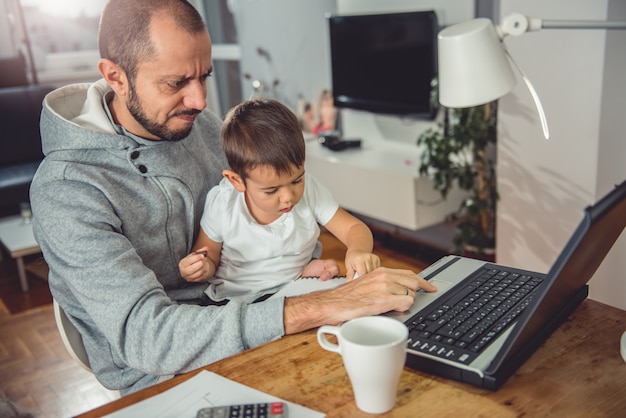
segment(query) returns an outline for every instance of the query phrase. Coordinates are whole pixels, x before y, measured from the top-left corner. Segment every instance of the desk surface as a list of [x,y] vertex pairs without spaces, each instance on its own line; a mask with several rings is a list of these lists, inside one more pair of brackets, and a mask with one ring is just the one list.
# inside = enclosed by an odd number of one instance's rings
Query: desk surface
[[[605,417],[622,416],[626,410],[626,365],[620,355],[619,340],[626,327],[626,312],[591,300],[585,300],[579,307],[497,392],[493,392],[405,368],[400,381],[396,406],[392,411],[382,416],[396,417],[435,416],[487,416],[491,417],[544,416],[598,416]],[[315,331],[310,331],[296,335],[289,336],[206,366],[205,369],[278,397],[325,413],[330,417],[370,416],[356,410],[350,384],[339,355],[325,351],[318,346]],[[105,415],[161,392],[193,376],[196,372],[191,372],[155,386],[127,396],[81,415],[81,417],[93,417]]]

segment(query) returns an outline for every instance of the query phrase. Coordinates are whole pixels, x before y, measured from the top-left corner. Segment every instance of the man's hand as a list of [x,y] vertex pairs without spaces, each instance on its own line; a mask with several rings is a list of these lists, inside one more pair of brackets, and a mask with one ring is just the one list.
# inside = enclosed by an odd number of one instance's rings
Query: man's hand
[[437,291],[436,287],[410,270],[400,270],[381,267],[373,271],[334,289],[286,299],[284,307],[284,325],[286,334],[292,334],[327,324],[335,325],[357,317],[380,314],[391,311],[404,312],[411,307],[415,299],[417,290],[421,289],[428,292]]

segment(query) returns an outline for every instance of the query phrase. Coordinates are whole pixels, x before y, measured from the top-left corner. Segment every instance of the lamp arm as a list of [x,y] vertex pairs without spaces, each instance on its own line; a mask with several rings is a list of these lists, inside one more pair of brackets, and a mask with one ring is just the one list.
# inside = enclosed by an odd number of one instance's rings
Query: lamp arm
[[544,136],[546,140],[550,138],[549,130],[545,113],[542,104],[536,91],[534,87],[528,78],[506,49],[505,52],[511,62],[514,66],[519,72],[523,79],[534,101],[538,114],[541,123]]
[[626,21],[588,21],[574,20],[570,21],[564,20],[543,20],[541,24],[541,29],[626,29]]
[[537,31],[543,29],[626,29],[626,21],[620,21],[574,20],[542,20],[544,19],[525,16],[519,13],[514,13],[504,18],[496,31],[498,35],[501,39],[508,35],[518,36],[531,31]]

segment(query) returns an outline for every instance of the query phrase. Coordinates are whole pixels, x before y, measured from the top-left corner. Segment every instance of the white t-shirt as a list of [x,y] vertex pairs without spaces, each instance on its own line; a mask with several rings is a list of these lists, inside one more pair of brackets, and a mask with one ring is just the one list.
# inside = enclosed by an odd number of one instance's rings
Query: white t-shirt
[[245,202],[244,194],[235,190],[228,180],[224,179],[208,193],[201,222],[202,229],[211,240],[222,243],[221,260],[214,277],[210,279],[206,293],[213,301],[220,301],[224,299],[241,299],[249,303],[263,295],[277,291],[282,285],[299,276],[306,265],[311,259],[320,232],[318,224],[326,225],[335,214],[339,207],[329,191],[311,175],[305,173],[304,193],[300,202],[288,213],[284,214],[272,223],[265,225],[258,224],[251,215]]

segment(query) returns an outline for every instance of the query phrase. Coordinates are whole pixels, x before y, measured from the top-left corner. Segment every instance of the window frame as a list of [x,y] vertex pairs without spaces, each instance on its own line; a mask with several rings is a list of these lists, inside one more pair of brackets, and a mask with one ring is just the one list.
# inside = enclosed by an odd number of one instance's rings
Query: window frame
[[[64,52],[41,52],[31,47],[36,75],[38,83],[59,87],[69,84],[96,81],[101,78],[97,65],[100,58],[98,49]],[[241,61],[241,49],[239,44],[233,43],[213,43],[212,48],[212,61],[216,63],[222,61]],[[221,75],[216,73],[214,77],[209,78],[207,98],[208,107],[218,115],[228,109],[221,109],[219,97],[220,93],[216,79]],[[201,0],[190,0],[203,16],[206,16],[205,7]],[[5,20],[9,20],[9,9],[5,7],[6,13]],[[30,70],[27,77],[33,82]],[[20,29],[26,32],[26,27]]]

